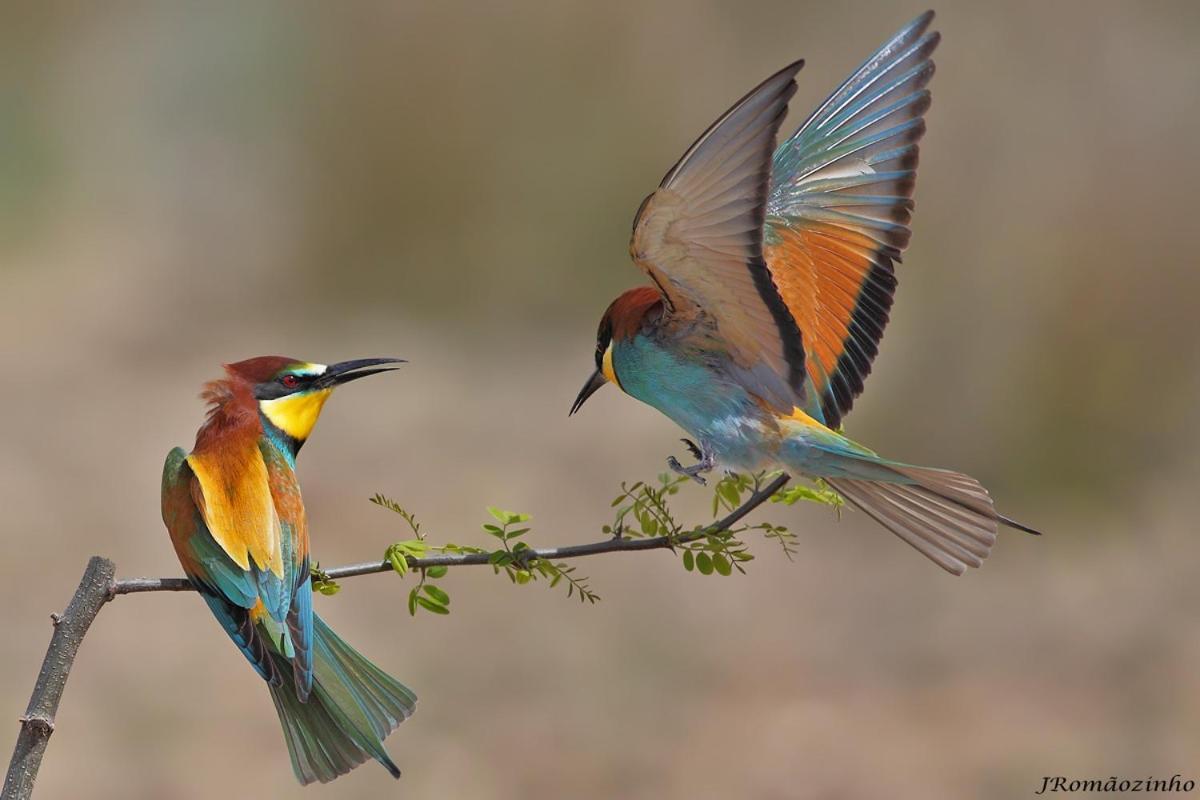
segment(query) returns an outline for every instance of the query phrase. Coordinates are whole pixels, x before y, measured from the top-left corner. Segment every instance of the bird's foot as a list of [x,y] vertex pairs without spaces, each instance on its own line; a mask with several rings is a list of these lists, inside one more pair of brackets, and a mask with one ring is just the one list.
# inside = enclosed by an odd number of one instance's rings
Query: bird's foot
[[684,468],[674,456],[668,458],[667,463],[670,469],[678,474],[686,476],[703,486],[707,485],[707,481],[701,474],[712,470],[715,464],[713,455],[702,450],[689,440],[684,439],[683,442],[696,457],[700,459],[696,464]]

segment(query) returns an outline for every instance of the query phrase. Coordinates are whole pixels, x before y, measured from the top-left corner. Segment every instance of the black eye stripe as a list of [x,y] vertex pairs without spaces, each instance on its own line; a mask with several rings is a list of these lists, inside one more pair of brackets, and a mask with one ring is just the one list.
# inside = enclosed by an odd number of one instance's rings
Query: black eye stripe
[[597,369],[602,369],[603,365],[603,357],[611,342],[612,338],[612,328],[611,323],[607,318],[602,321],[598,331],[595,358]]

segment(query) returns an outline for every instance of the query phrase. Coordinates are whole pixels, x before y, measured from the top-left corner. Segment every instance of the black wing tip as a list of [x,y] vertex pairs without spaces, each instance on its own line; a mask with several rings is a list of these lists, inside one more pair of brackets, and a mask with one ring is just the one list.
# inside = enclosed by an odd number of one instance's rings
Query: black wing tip
[[776,75],[787,74],[794,76],[804,67],[806,63],[805,59],[801,58],[794,61],[784,67],[777,72]]
[[918,35],[924,32],[932,22],[936,15],[935,9],[927,9],[912,20],[907,27],[909,30]]
[[1042,532],[1002,515],[998,515],[997,519],[1006,526],[1036,536],[1043,536]]

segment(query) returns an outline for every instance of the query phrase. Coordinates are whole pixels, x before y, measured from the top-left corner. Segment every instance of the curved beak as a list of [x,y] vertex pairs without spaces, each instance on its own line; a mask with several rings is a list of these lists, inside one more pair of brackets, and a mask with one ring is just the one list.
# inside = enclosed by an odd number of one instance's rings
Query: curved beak
[[361,378],[397,369],[393,366],[380,366],[407,363],[404,359],[392,358],[367,358],[335,363],[328,366],[326,370],[317,381],[322,388],[331,388]]
[[597,368],[593,373],[580,391],[569,412],[569,416],[577,412],[591,395],[604,386],[607,381],[602,371]]

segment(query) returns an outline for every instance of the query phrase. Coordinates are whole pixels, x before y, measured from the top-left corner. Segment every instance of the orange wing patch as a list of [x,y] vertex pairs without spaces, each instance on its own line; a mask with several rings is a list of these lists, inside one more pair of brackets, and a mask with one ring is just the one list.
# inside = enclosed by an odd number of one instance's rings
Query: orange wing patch
[[802,332],[805,348],[807,377],[815,391],[810,402],[817,403],[825,424],[836,429],[863,387],[885,327],[896,285],[890,253],[883,252],[879,243],[865,233],[843,227],[809,221],[804,227],[768,226],[770,232],[764,245],[764,256],[780,293]]
[[941,37],[929,29],[934,13],[926,12],[901,29],[845,80],[775,152],[765,225],[764,252],[772,277],[801,330],[805,348],[805,411],[836,429],[862,389],[887,321],[896,285],[893,265],[908,244],[920,140],[925,130],[924,116],[930,106],[929,82],[935,70],[931,57]]

